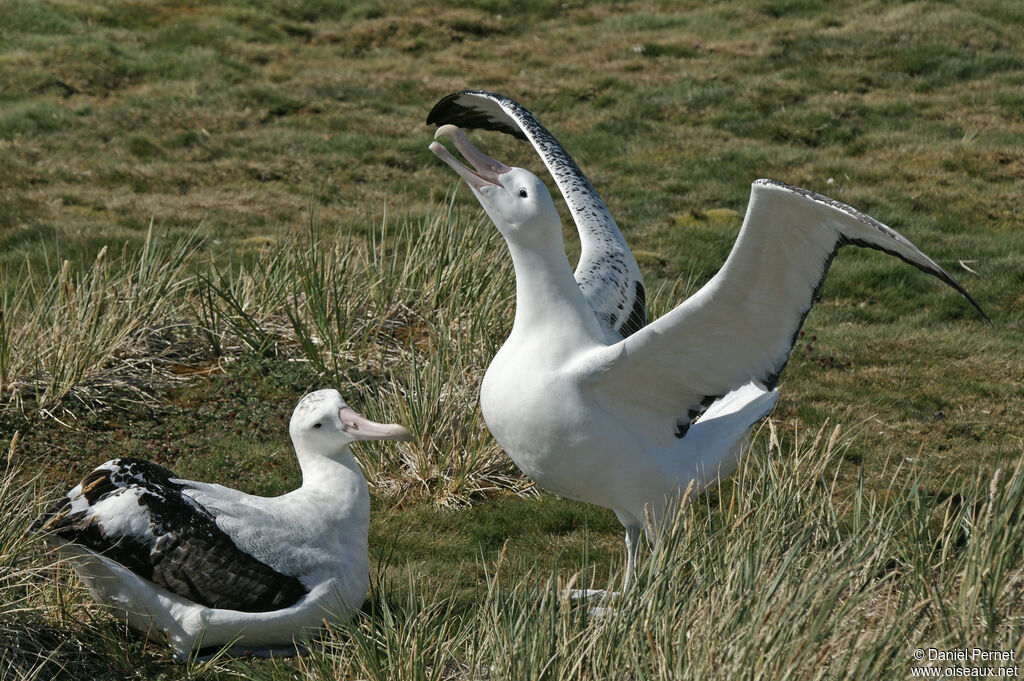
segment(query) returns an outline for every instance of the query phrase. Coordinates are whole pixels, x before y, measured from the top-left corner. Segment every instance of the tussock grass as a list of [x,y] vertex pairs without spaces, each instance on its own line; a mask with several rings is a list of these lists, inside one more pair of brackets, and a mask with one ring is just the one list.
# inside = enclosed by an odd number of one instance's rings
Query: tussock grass
[[168,242],[151,228],[142,247],[129,253],[126,245],[119,258],[109,256],[106,248],[101,249],[93,262],[78,272],[68,259],[63,260],[59,270],[41,285],[29,262],[16,270],[0,266],[0,402],[3,408],[19,408],[29,396],[38,410],[58,417],[68,400],[91,405],[120,395],[137,396],[153,389],[172,364],[180,361],[181,349],[176,329],[183,321],[179,294],[188,257],[194,248],[194,240]]
[[196,239],[170,243],[153,230],[139,249],[124,248],[116,260],[103,248],[92,263],[79,269],[66,260],[48,281],[26,270],[0,272],[5,297],[0,325],[0,409],[9,413],[62,418],[62,414],[133,400],[154,402],[159,390],[243,362],[305,363],[321,385],[342,387],[349,400],[373,418],[406,423],[414,430],[415,442],[383,445],[380,456],[363,462],[368,478],[379,492],[392,496],[428,496],[443,505],[462,505],[475,495],[524,487],[525,483],[489,436],[477,405],[479,384],[488,363],[507,333],[515,297],[511,264],[495,231],[480,215],[466,215],[450,198],[427,218],[381,219],[365,239],[326,230],[314,220],[305,233],[233,262],[200,257]]
[[[314,644],[310,656],[287,662],[246,663],[221,660],[180,669],[182,675],[270,678],[516,678],[639,678],[904,678],[915,648],[972,646],[1021,652],[1024,549],[1024,471],[999,459],[971,471],[925,466],[899,449],[865,466],[864,445],[823,427],[811,437],[769,421],[735,480],[685,506],[643,569],[634,592],[612,603],[612,614],[597,618],[563,600],[564,588],[594,579],[587,564],[503,571],[504,556],[481,555],[475,601],[463,583],[416,574],[412,558],[406,583],[380,580],[364,615]],[[490,224],[449,200],[427,219],[381,220],[364,238],[329,232],[314,221],[303,235],[227,262],[201,257],[194,242],[171,246],[153,234],[140,249],[125,248],[114,264],[103,253],[80,270],[66,263],[42,286],[34,276],[7,280],[3,337],[7,424],[33,409],[47,416],[99,398],[134,398],[138,367],[150,367],[149,390],[171,376],[202,376],[201,370],[233,371],[233,365],[306,366],[315,381],[338,386],[371,417],[408,422],[417,436],[414,443],[386,443],[362,456],[377,504],[382,500],[429,499],[433,505],[464,506],[485,493],[529,488],[488,436],[477,406],[478,380],[511,324],[513,281],[510,265]],[[97,676],[147,663],[161,668],[162,648],[143,643],[93,608],[64,565],[54,571],[24,530],[40,502],[33,487],[18,487],[16,468],[0,488],[0,506],[12,509],[4,541],[0,633],[11,641],[4,663],[15,678],[47,678],[65,673]],[[662,312],[693,288],[699,272],[653,292],[651,309]],[[892,415],[907,419],[918,406],[903,404],[906,386],[896,383],[885,393]],[[841,365],[821,377],[864,380]],[[394,559],[377,569],[394,576]],[[882,419],[866,419],[862,435]],[[621,582],[613,571],[604,587]],[[841,340],[811,337],[817,345]]]
[[[889,460],[864,466],[863,445],[823,426],[811,437],[769,421],[734,481],[687,504],[647,561],[633,592],[613,602],[611,615],[597,618],[563,600],[563,589],[594,579],[587,564],[503,571],[505,555],[481,556],[475,602],[455,583],[410,571],[406,583],[379,580],[366,612],[352,624],[338,627],[300,660],[249,664],[222,660],[180,669],[182,675],[270,678],[544,678],[663,678],[904,678],[914,648],[973,646],[1024,653],[1021,649],[1024,548],[1024,475],[1018,463],[942,470],[896,451]],[[189,347],[188,366],[231,371],[234,364],[307,366],[316,381],[339,386],[373,418],[408,422],[417,436],[414,443],[388,443],[362,456],[377,504],[384,499],[430,499],[434,505],[461,506],[498,489],[525,491],[528,486],[489,438],[477,408],[478,380],[511,324],[513,285],[511,268],[490,225],[449,201],[425,220],[383,220],[363,239],[329,232],[313,222],[306,234],[228,263],[197,256],[195,244],[170,247],[155,236],[108,265],[105,253],[79,271],[65,264],[46,286],[8,280],[13,323],[4,327],[9,417],[34,405],[45,415],[84,401],[106,381],[130,386],[138,366],[167,367],[168,348]],[[4,537],[2,634],[11,640],[6,664],[14,678],[43,678],[160,664],[161,648],[141,642],[91,606],[65,566],[48,570],[42,550],[23,534],[40,501],[34,488],[17,486],[17,469],[8,469],[0,506],[13,509]],[[665,310],[701,277],[694,273],[652,294],[652,310]],[[24,361],[28,348],[53,348],[51,365]],[[98,334],[88,343],[70,341],[84,318]],[[151,341],[173,323],[174,345]],[[894,387],[893,407],[900,407],[904,387]],[[376,568],[393,577],[394,559]],[[621,582],[613,571],[604,587]],[[132,364],[116,353],[134,352]]]

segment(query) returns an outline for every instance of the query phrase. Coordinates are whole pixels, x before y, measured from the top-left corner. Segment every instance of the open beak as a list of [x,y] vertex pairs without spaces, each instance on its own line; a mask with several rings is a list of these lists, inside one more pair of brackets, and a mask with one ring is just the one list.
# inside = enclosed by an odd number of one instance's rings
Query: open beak
[[391,440],[412,441],[412,435],[406,428],[397,424],[382,424],[367,419],[356,412],[351,408],[346,406],[339,410],[339,417],[343,425],[344,431],[351,437],[357,440]]
[[475,172],[458,161],[443,145],[436,141],[432,142],[429,148],[436,156],[446,163],[468,184],[473,188],[478,189],[488,186],[500,185],[499,177],[512,168],[486,155],[474,147],[465,134],[456,126],[447,124],[438,128],[434,136],[435,141],[442,136],[447,136],[467,161],[473,165]]

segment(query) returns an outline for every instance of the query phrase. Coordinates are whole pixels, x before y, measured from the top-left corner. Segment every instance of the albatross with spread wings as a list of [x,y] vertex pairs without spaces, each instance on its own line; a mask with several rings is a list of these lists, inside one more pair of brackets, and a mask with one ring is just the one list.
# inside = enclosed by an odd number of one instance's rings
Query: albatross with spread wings
[[[576,165],[528,111],[508,98],[480,91],[465,91],[443,98],[427,120],[440,125],[434,139],[447,137],[475,169],[464,166],[437,140],[429,148],[465,181],[506,240],[514,265],[517,285],[516,310],[512,331],[488,368],[481,389],[481,407],[490,431],[520,469],[543,487],[564,496],[611,508],[626,529],[626,587],[632,578],[641,532],[654,533],[688,486],[704,487],[731,473],[739,463],[749,429],[775,406],[777,381],[838,248],[852,244],[889,253],[950,285],[980,311],[980,306],[954,278],[897,232],[846,204],[773,180],[755,180],[743,226],[725,264],[705,286],[664,316],[645,326],[641,314],[627,316],[640,322],[623,324],[613,310],[625,309],[632,283],[643,294],[639,271],[608,211]],[[504,131],[534,142],[570,207],[583,241],[583,255],[575,277],[566,256],[558,213],[544,183],[529,171],[504,165],[476,149],[457,125]]]

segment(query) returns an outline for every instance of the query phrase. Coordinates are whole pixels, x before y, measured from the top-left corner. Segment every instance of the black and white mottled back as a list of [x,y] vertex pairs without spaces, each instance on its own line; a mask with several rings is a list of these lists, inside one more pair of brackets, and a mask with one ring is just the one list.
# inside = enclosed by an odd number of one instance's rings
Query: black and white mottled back
[[296,577],[283,574],[238,548],[232,538],[219,528],[213,514],[183,491],[186,487],[169,469],[144,460],[127,457],[105,462],[86,475],[81,483],[55,502],[36,527],[56,540],[71,542],[88,548],[121,564],[139,576],[192,602],[210,607],[248,612],[264,612],[289,607],[309,591]]
[[581,256],[574,275],[581,291],[603,327],[617,338],[627,337],[647,324],[645,287],[639,268],[615,221],[589,180],[557,140],[529,110],[513,100],[500,94],[479,90],[464,90],[444,97],[434,106],[427,119],[427,124],[452,124],[464,128],[497,131],[529,141],[533,145],[554,179],[576,224],[581,242]]

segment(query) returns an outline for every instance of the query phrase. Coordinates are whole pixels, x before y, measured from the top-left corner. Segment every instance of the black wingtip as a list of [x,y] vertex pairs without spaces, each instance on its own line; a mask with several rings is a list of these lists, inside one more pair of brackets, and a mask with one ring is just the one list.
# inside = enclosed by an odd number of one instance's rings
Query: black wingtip
[[34,519],[28,527],[26,534],[38,534],[49,535],[58,533],[53,531],[55,528],[48,527],[53,519],[70,509],[71,505],[71,500],[65,495],[46,503],[46,507],[39,516]]
[[978,312],[985,321],[992,325],[991,319],[972,295],[951,275],[944,269],[932,262],[933,267],[927,266],[909,259],[900,253],[883,247],[877,244],[850,238],[842,237],[838,243],[837,248],[846,245],[853,245],[883,252],[896,257],[919,270],[936,277],[962,295]]
[[974,307],[979,313],[985,322],[992,326],[993,320],[989,317],[980,305],[962,286],[958,286],[957,289]]
[[452,101],[462,94],[462,92],[447,95],[438,101],[432,108],[427,117],[426,122],[427,125],[435,125],[439,126],[445,124],[447,116],[444,114],[450,110]]
[[898,254],[893,254],[909,264],[926,273],[934,276],[952,288],[963,296],[978,312],[985,321],[990,324],[994,323],[977,301],[966,289],[963,285],[943,268],[934,263],[937,271],[923,266],[908,259],[904,258]]
[[954,278],[943,269],[940,269],[941,274],[936,275],[940,279],[950,286],[968,300],[981,316],[989,325],[993,324],[992,319],[988,316],[980,305],[968,291]]
[[426,121],[427,125],[441,125],[452,124],[465,129],[480,129],[508,134],[522,140],[527,140],[526,134],[518,126],[502,121],[495,120],[483,112],[459,102],[460,98],[466,96],[483,97],[500,103],[507,98],[499,94],[481,90],[468,89],[447,95],[437,102],[428,114]]
[[41,516],[36,518],[31,522],[23,536],[41,533],[49,518],[48,516]]

